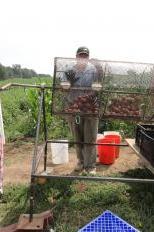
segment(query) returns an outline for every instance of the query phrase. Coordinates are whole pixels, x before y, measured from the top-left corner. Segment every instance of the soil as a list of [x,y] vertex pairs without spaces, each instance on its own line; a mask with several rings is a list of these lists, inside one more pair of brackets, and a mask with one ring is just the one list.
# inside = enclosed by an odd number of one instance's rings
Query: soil
[[[4,185],[9,183],[13,184],[22,183],[26,183],[30,182],[31,165],[33,156],[34,146],[33,142],[27,142],[22,144],[10,143],[5,145],[4,150],[5,154],[4,155]],[[116,174],[121,172],[125,172],[131,169],[141,168],[145,166],[143,164],[138,156],[134,153],[130,147],[120,147],[120,154],[118,159],[116,159],[115,163],[111,165],[104,165],[100,164],[97,159],[97,173],[100,175],[110,176],[112,174]],[[74,147],[69,149],[69,163],[65,164],[55,165],[52,163],[52,159],[51,150],[48,146],[48,151],[47,172],[52,173],[56,175],[72,174],[75,166],[77,162],[77,160]],[[43,159],[40,163],[40,170],[43,170]]]

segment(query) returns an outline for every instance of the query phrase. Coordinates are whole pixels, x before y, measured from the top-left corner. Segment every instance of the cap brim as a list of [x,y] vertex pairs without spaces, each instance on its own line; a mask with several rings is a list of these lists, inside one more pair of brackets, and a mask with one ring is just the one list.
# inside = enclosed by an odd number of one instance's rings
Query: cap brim
[[85,52],[78,52],[77,55],[84,54],[89,55],[89,53]]

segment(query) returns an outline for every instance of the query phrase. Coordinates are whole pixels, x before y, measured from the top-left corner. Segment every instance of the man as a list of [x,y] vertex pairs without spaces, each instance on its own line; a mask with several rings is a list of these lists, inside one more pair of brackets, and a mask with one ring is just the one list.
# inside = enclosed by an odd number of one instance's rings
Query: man
[[[68,67],[64,74],[63,81],[69,82],[68,86],[73,87],[79,87],[79,91],[77,88],[73,90],[73,89],[68,92],[67,100],[68,104],[74,106],[67,109],[69,113],[71,109],[76,110],[77,113],[75,117],[74,115],[68,117],[69,125],[71,129],[75,142],[95,143],[96,142],[98,127],[98,117],[97,110],[98,112],[97,93],[97,89],[93,90],[92,87],[94,83],[100,88],[99,82],[101,81],[100,73],[95,66],[89,59],[89,49],[86,47],[78,47],[76,54],[76,63],[73,68],[69,69]],[[78,161],[75,171],[83,171],[92,174],[96,174],[96,146],[87,144],[76,144],[76,150]],[[90,90],[81,90],[80,87],[90,87]],[[93,113],[89,116],[85,114],[89,112]],[[78,112],[83,113],[78,115]]]

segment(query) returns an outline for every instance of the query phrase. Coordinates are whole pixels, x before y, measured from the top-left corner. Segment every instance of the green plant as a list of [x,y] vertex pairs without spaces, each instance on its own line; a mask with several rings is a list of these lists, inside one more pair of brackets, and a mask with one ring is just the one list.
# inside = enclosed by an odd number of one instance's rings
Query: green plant
[[[52,99],[52,94],[51,90],[45,90],[45,103],[46,117],[46,121],[48,133],[48,136],[51,138],[62,138],[71,137],[67,123],[62,117],[59,117],[55,115],[51,115]],[[31,121],[30,123],[31,125],[31,129],[32,127],[34,132],[36,129],[38,114],[39,101],[40,91],[31,89],[31,90],[26,91],[26,92],[28,103],[29,112]],[[43,131],[43,116],[41,119],[41,134]],[[44,83],[49,85],[48,82],[46,82]],[[56,103],[59,104],[60,104],[60,102]]]
[[[148,184],[134,184],[112,183],[102,183],[87,181],[57,180],[47,181],[46,185],[35,185],[35,213],[38,213],[48,209],[52,210],[54,217],[54,231],[63,232],[69,231],[74,232],[108,209],[130,223],[135,227],[144,232],[154,232],[154,189],[152,185]],[[0,217],[1,225],[5,225],[7,224],[14,223],[18,220],[20,213],[28,213],[29,207],[29,187],[25,185],[7,185],[4,190],[4,195],[0,204]],[[147,170],[136,170],[132,170],[127,173],[123,173],[123,176],[132,176],[136,175],[136,179],[144,176],[144,178],[154,178]]]
[[[32,123],[31,115],[29,111],[29,106],[26,91],[27,93],[27,89],[25,88],[19,87],[21,88],[12,88],[9,90],[2,92],[0,92],[0,96],[2,104],[3,117],[6,140],[7,141],[11,141],[19,138],[23,138],[25,136],[34,136],[35,134],[35,128],[33,128]],[[18,78],[20,79],[15,78],[17,79],[13,79],[15,83],[19,83],[23,84],[25,83],[32,84],[39,83],[47,79],[50,81],[49,77],[44,79],[42,78],[35,78],[27,79],[29,80]],[[3,85],[7,83],[12,82],[12,78],[10,81],[9,79],[5,81],[0,81],[0,85]]]
[[116,131],[120,132],[120,133],[123,139],[124,138],[128,137],[133,138],[135,135],[136,122],[132,122],[120,120],[100,120],[99,125],[99,133],[103,133],[105,131]]

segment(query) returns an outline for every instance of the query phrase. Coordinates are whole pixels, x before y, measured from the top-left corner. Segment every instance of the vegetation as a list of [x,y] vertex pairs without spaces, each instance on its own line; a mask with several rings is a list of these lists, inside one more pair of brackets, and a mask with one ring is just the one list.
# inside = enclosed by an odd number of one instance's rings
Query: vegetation
[[[24,136],[28,136],[32,135],[32,131],[33,131],[30,124],[30,116],[29,112],[28,103],[26,95],[27,90],[22,88],[14,88],[7,91],[2,92],[1,91],[0,96],[2,103],[2,108],[3,112],[4,124],[5,133],[7,141],[8,141],[24,137]],[[15,84],[16,83],[32,83],[39,82],[38,78],[34,78],[29,80],[19,79],[14,79]],[[0,84],[2,85],[12,81],[9,79],[6,81],[1,81]]]
[[[43,210],[52,209],[54,216],[54,220],[53,225],[56,231],[61,232],[72,232],[76,231],[107,209],[118,215],[143,232],[154,232],[154,189],[152,185],[148,184],[137,184],[105,183],[70,181],[58,180],[60,181],[49,181],[44,185],[40,185],[36,184],[36,193],[35,212],[42,212]],[[34,136],[36,128],[37,115],[38,109],[38,97],[39,95],[38,90],[31,89],[17,88],[0,93],[0,97],[2,101],[4,121],[5,133],[8,141],[14,140],[18,138],[22,138],[26,136]],[[25,185],[9,185],[4,188],[4,195],[0,202],[0,226],[16,222],[18,220],[20,213],[28,213],[29,207],[29,187]],[[46,95],[47,125],[51,138],[60,138],[70,136],[67,125],[64,120],[51,115],[51,92],[47,90]],[[118,121],[101,121],[99,127],[99,132],[103,132],[103,130],[119,130],[123,136],[133,136],[135,124]],[[26,83],[39,84],[43,82],[51,86],[51,79],[47,78],[38,78],[24,79],[20,78],[14,79],[13,82],[20,83]],[[139,170],[138,169],[125,173],[121,173],[120,176],[153,178],[152,174],[145,170]],[[0,81],[0,86],[11,81],[11,80]]]
[[42,77],[48,76],[48,77],[51,75],[42,74],[38,74],[32,69],[25,68],[21,68],[21,65],[17,64],[12,65],[12,67],[8,66],[7,67],[1,64],[0,65],[0,80],[5,80],[11,78],[31,78],[35,76]]
[[[4,125],[5,133],[7,141],[10,141],[23,138],[24,137],[33,137],[35,136],[37,120],[38,109],[39,93],[39,89],[34,89],[22,88],[14,88],[0,93],[0,97],[2,102],[3,115],[4,121]],[[51,116],[51,92],[49,89],[46,93],[46,113],[47,125],[50,138],[63,138],[70,135],[66,122],[62,119],[58,117]],[[20,83],[39,84],[44,83],[51,87],[51,78],[46,77],[42,78],[35,77],[30,79],[14,79],[13,83]],[[12,81],[9,79],[4,81],[0,81],[0,86]]]
[[122,137],[123,138],[130,137],[128,138],[133,138],[135,135],[135,131],[137,122],[118,120],[100,120],[99,125],[99,133],[103,133],[103,131],[116,131],[120,132],[120,133]]
[[[68,181],[64,180],[54,181],[50,182],[49,180],[45,185],[40,185],[36,184],[36,193],[35,212],[41,212],[48,209],[52,209],[54,216],[53,224],[55,231],[62,232],[75,232],[97,216],[101,214],[106,210],[110,210],[143,232],[154,232],[154,189],[153,185],[147,184],[139,184],[107,183],[102,182],[101,184],[97,182],[73,181]],[[29,212],[29,200],[28,202],[29,187],[22,185],[18,185],[16,186],[7,186],[5,189],[4,196],[0,204],[1,211],[0,212],[0,217],[1,225],[9,224],[18,221],[19,214]],[[145,170],[136,169],[120,175],[135,177],[154,178],[149,171]]]
[[[35,136],[37,118],[38,108],[38,101],[39,93],[38,89],[18,88],[14,88],[7,91],[1,92],[0,96],[2,103],[4,123],[6,137],[7,141],[11,141],[17,139],[22,138],[26,136],[31,137]],[[63,119],[55,116],[51,116],[51,91],[47,89],[46,94],[46,109],[47,125],[50,138],[62,138],[71,137],[67,124]],[[105,121],[101,120],[99,127],[99,133],[103,133],[104,130],[119,130],[121,134],[124,138],[126,136],[130,137],[134,136],[135,123],[114,120],[110,121]],[[16,78],[12,79],[8,79],[4,81],[0,81],[0,86],[10,82],[16,83],[20,83],[39,84],[44,83],[50,86],[52,79],[47,77],[43,78],[36,77],[30,79]]]

